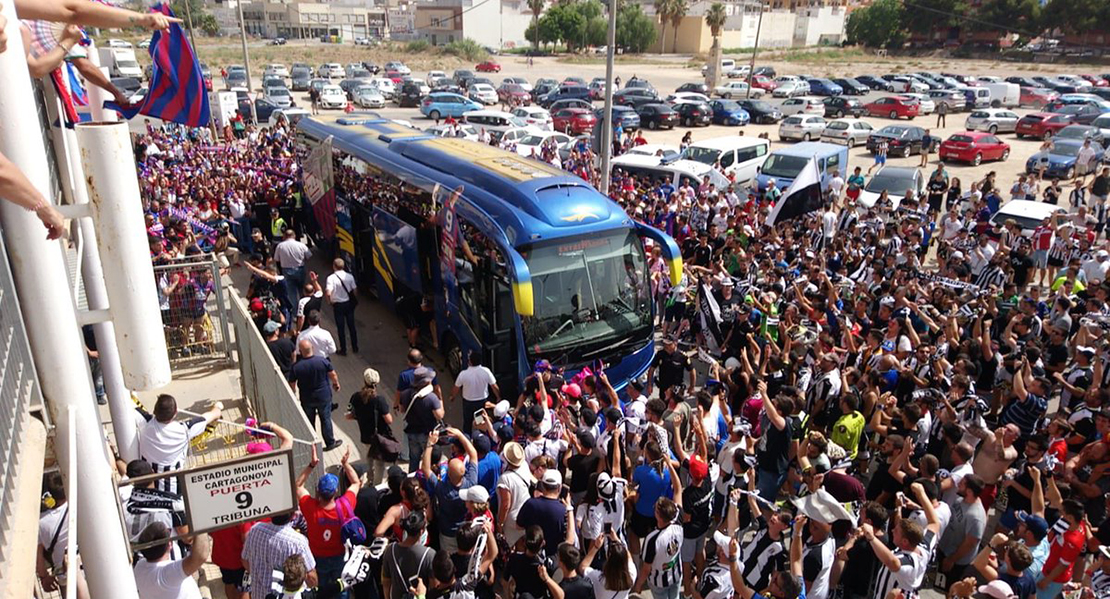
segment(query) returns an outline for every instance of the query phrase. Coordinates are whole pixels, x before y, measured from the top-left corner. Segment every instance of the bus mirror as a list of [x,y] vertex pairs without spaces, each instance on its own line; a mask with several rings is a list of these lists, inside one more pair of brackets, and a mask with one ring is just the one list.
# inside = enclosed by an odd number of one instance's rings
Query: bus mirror
[[679,285],[683,274],[683,264],[680,251],[674,239],[660,230],[642,223],[636,222],[636,228],[639,235],[653,240],[661,249],[663,256],[667,263],[670,280],[672,285]]
[[511,248],[507,253],[511,269],[512,287],[514,306],[518,314],[522,316],[534,316],[534,309],[533,292],[530,271],[527,263],[521,255]]

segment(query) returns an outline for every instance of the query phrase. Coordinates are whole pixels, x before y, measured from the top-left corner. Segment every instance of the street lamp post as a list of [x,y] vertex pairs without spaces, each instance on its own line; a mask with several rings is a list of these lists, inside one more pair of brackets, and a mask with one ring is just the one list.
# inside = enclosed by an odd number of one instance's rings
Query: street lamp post
[[764,8],[764,4],[761,0],[759,6],[759,12],[757,24],[757,30],[754,43],[747,82],[746,98],[751,98],[752,83],[754,72],[756,56],[758,49],[759,40],[761,29],[762,19]]
[[608,195],[610,180],[610,164],[612,148],[612,107],[614,72],[617,0],[609,0],[609,16],[607,40],[606,77],[605,97],[601,143],[601,168],[599,186],[602,193]]
[[248,95],[248,102],[250,106],[252,121],[257,125],[258,123],[256,107],[254,101],[250,97],[252,89],[252,82],[249,57],[247,46],[247,42],[244,19],[242,9],[242,0],[238,0],[236,4],[240,30],[241,43],[246,74]]

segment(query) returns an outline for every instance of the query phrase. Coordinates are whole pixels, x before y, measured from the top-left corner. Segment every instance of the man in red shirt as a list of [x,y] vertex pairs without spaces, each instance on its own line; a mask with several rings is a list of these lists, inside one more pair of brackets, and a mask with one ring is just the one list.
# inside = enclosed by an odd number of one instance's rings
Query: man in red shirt
[[249,599],[249,593],[244,587],[243,582],[245,570],[241,556],[246,535],[250,528],[257,522],[253,521],[236,524],[210,533],[213,543],[211,561],[219,567],[224,587],[226,599]]
[[1086,543],[1086,527],[1084,523],[1085,510],[1082,504],[1075,500],[1069,499],[1062,504],[1061,517],[1069,526],[1062,534],[1057,534],[1051,541],[1049,552],[1041,573],[1037,577],[1037,599],[1054,599],[1060,596],[1064,584],[1072,579],[1073,564],[1078,560]]
[[1054,223],[1051,218],[1046,217],[1041,225],[1035,228],[1033,235],[1034,263],[1034,280],[1039,280],[1039,285],[1043,286],[1046,277],[1048,273],[1048,267],[1047,263],[1048,251],[1051,247],[1055,231]]
[[[342,458],[342,467],[349,483],[347,490],[339,495],[339,480],[336,475],[329,473],[323,475],[318,481],[316,497],[311,496],[304,485],[308,477],[319,461],[314,449],[312,459],[297,479],[297,489],[300,510],[307,523],[309,547],[316,562],[316,568],[322,580],[334,580],[340,578],[344,564],[344,548],[341,531],[344,522],[354,515],[354,509],[361,482],[353,467],[349,464],[350,448]],[[339,595],[339,599],[348,599],[345,591]]]

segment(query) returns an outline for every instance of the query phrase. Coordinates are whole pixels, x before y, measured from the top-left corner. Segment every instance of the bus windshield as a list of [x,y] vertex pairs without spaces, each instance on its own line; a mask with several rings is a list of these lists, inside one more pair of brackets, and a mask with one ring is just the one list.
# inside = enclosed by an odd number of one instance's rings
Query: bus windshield
[[793,156],[781,154],[771,154],[762,167],[761,173],[768,176],[786,178],[791,179],[797,176],[808,161],[807,157],[801,156]]
[[628,229],[606,234],[585,236],[533,246],[521,252],[531,271],[535,309],[534,316],[522,319],[524,339],[530,357],[547,358],[557,365],[566,365],[601,357],[606,351],[619,349],[625,341],[646,339],[651,326],[650,294],[642,243],[633,230]]

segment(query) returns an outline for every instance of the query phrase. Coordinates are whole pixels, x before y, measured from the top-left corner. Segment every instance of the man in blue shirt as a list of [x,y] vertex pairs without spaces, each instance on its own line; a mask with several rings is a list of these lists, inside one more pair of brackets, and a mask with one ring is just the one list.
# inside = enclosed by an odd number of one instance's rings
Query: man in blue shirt
[[[495,492],[500,475],[502,466],[500,456],[492,448],[492,442],[489,436],[476,431],[471,437],[478,456],[477,467],[477,479],[479,484],[486,488],[490,493],[491,497],[496,498]],[[496,514],[496,506],[491,504],[491,509]]]
[[343,440],[334,438],[331,417],[332,393],[340,390],[339,378],[328,359],[314,354],[313,345],[308,339],[299,341],[298,348],[300,359],[291,367],[288,378],[295,393],[299,390],[301,405],[310,423],[314,429],[317,415],[321,417],[321,425],[326,451],[334,449],[341,444]]
[[459,491],[478,484],[478,454],[473,444],[459,429],[447,428],[446,434],[463,446],[467,461],[460,458],[451,459],[448,464],[446,480],[441,480],[431,464],[432,451],[439,439],[439,433],[434,431],[429,434],[427,443],[423,453],[421,469],[425,477],[425,484],[427,492],[436,498],[436,506],[435,517],[439,524],[440,542],[440,550],[452,555],[457,551],[456,534],[467,513],[466,503],[459,497]]

